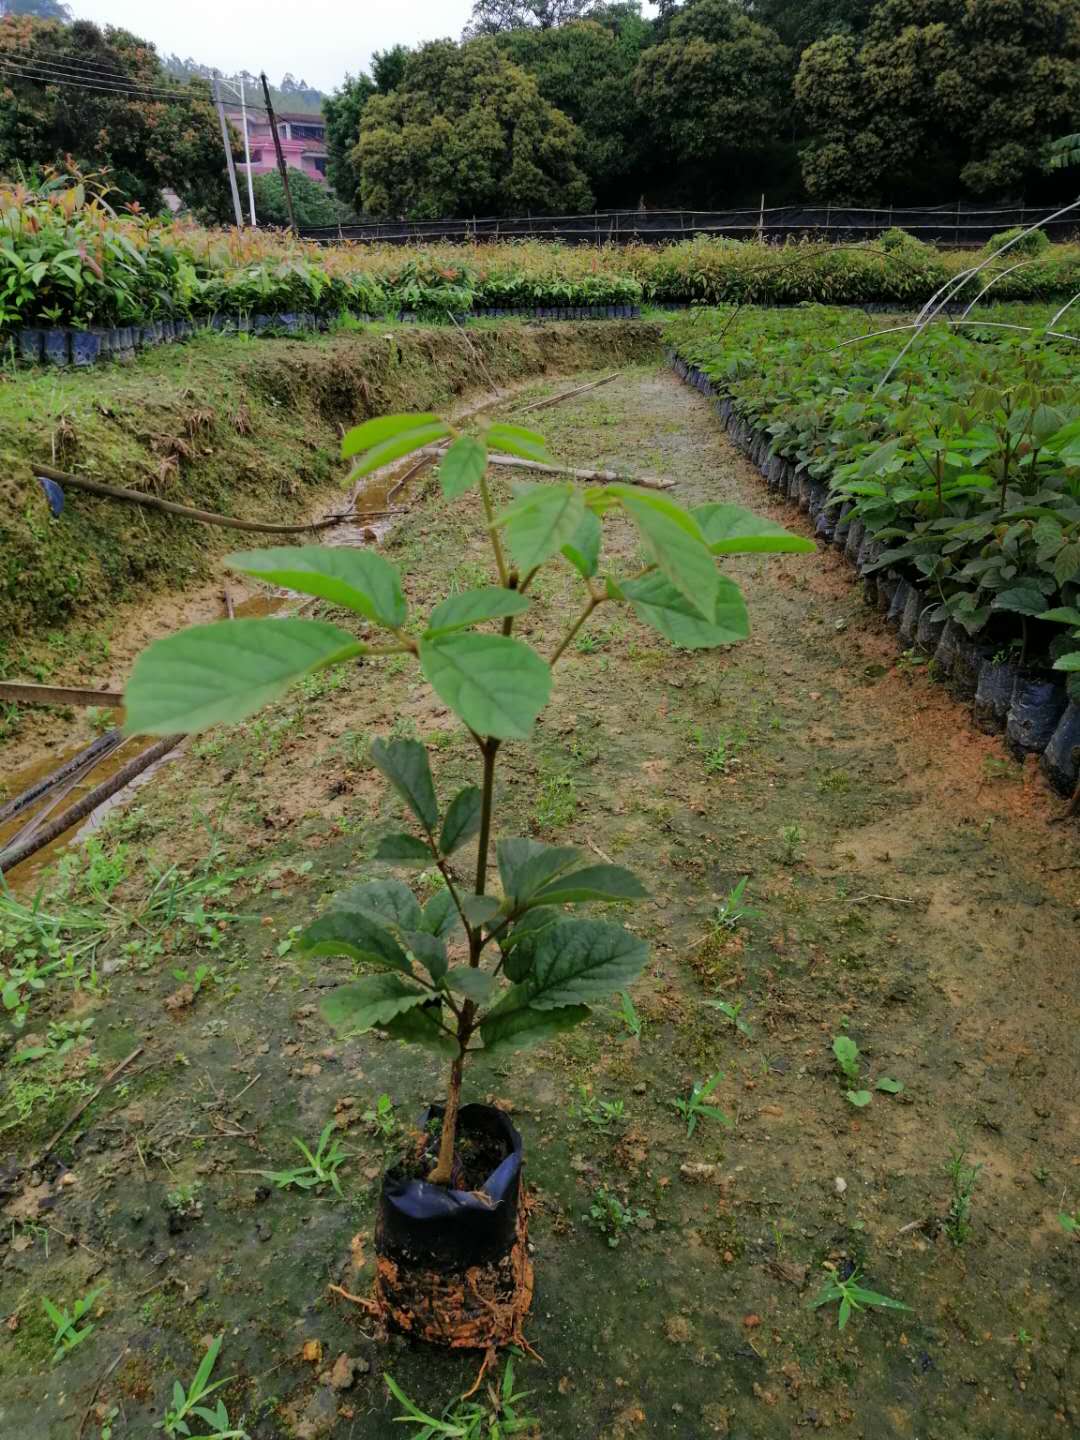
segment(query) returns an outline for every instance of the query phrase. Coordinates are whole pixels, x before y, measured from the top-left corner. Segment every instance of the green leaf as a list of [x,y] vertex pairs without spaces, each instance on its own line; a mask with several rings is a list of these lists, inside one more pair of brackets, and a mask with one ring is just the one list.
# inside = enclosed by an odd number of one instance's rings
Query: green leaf
[[373,858],[380,861],[409,865],[426,865],[432,862],[432,853],[427,844],[412,835],[405,833],[396,833],[381,838],[378,843]]
[[1080,611],[1073,607],[1066,606],[1048,610],[1039,615],[1038,619],[1080,627]]
[[1056,556],[1054,563],[1054,577],[1058,585],[1062,586],[1074,579],[1080,574],[1080,542],[1072,542],[1063,546]]
[[426,639],[456,631],[490,620],[523,613],[530,605],[527,597],[507,588],[495,586],[468,591],[449,597],[438,605],[430,616],[426,633]]
[[410,952],[427,970],[433,980],[438,983],[447,972],[448,961],[445,943],[442,938],[422,930],[403,932],[402,939]]
[[537,907],[527,911],[508,933],[500,937],[498,942],[503,956],[503,971],[511,982],[517,983],[525,980],[532,969],[535,958],[535,946],[541,932],[564,917],[562,912],[553,907]]
[[439,1024],[443,1006],[437,1000],[401,1012],[382,1027],[390,1037],[407,1043],[416,1044],[433,1051],[443,1057],[454,1058],[460,1053],[460,1047],[456,1039]]
[[891,1297],[864,1288],[858,1285],[850,1285],[849,1290],[852,1299],[862,1304],[870,1305],[881,1308],[886,1308],[906,1311],[911,1309],[910,1306]]
[[882,1092],[892,1094],[897,1094],[902,1092],[904,1087],[902,1082],[897,1081],[887,1076],[883,1076],[876,1082],[875,1089]]
[[846,1326],[849,1320],[852,1309],[852,1305],[850,1300],[847,1295],[842,1294],[838,1314],[838,1329],[843,1330]]
[[550,667],[533,649],[510,636],[465,633],[420,640],[420,660],[423,673],[441,699],[478,735],[504,739],[524,739],[530,736],[536,718],[549,698],[552,683]]
[[258,711],[304,675],[365,652],[366,647],[340,628],[321,622],[291,619],[243,619],[190,627],[153,643],[138,656],[125,690],[125,733],[159,735],[196,732],[218,723],[234,723]]
[[370,759],[395,788],[427,831],[433,831],[438,823],[438,807],[426,748],[418,741],[400,739],[387,742],[375,738],[370,748]]
[[502,422],[495,422],[487,428],[485,438],[489,451],[498,451],[540,463],[551,464],[551,458],[547,450],[545,438],[536,432],[522,427]]
[[533,905],[555,905],[583,903],[593,901],[637,900],[648,897],[648,893],[637,877],[627,869],[613,864],[598,864],[565,875],[534,893],[529,903]]
[[487,1003],[495,986],[495,979],[491,973],[469,966],[451,968],[445,975],[445,984],[452,992],[463,995],[480,1006]]
[[554,1009],[536,1009],[524,1003],[524,996],[518,986],[509,991],[503,1002],[486,1016],[479,1027],[486,1053],[507,1052],[523,1048],[551,1039],[587,1019],[591,1011],[584,1005],[569,1005]]
[[396,433],[378,443],[372,444],[355,439],[368,428],[362,425],[347,435],[343,442],[343,457],[348,458],[344,447],[349,446],[348,454],[357,454],[361,457],[353,467],[350,478],[358,478],[424,447],[447,437],[451,433],[449,425],[437,417],[430,420],[424,416],[411,417],[383,417],[387,420],[410,418],[421,423],[399,429]]
[[474,835],[478,833],[481,826],[482,792],[478,787],[470,786],[460,791],[453,799],[446,813],[439,842],[440,853],[445,856],[450,855]]
[[419,928],[421,920],[421,911],[415,896],[407,884],[397,879],[381,879],[360,884],[334,896],[333,907],[354,910],[363,910],[379,923],[386,923],[406,929]]
[[435,893],[423,908],[421,926],[424,931],[444,940],[453,934],[460,924],[460,917],[452,895],[448,888],[443,888]]
[[1037,615],[1044,611],[1046,606],[1046,596],[1032,585],[1021,585],[997,593],[992,602],[992,610],[1006,610],[1027,615]]
[[428,997],[425,992],[406,984],[397,975],[382,973],[365,977],[332,991],[322,1002],[321,1009],[324,1018],[343,1038],[385,1025],[400,1013],[424,1003]]
[[743,507],[730,504],[711,503],[695,507],[689,512],[700,526],[706,542],[712,554],[740,553],[806,553],[815,551],[817,547],[814,541],[793,533],[777,522],[757,515]]
[[575,532],[561,548],[561,553],[578,571],[584,579],[594,577],[597,571],[602,538],[602,526],[596,514],[587,508]]
[[654,572],[641,578],[625,582],[621,586],[622,596],[628,600],[640,620],[658,631],[674,644],[686,649],[707,648],[736,643],[749,635],[749,619],[745,601],[737,585],[725,576],[717,576],[715,622],[705,621],[698,610],[661,574]]
[[1054,663],[1053,668],[1056,670],[1068,672],[1076,672],[1080,671],[1080,651],[1073,651],[1059,657]]
[[342,458],[350,458],[354,455],[366,451],[399,435],[424,426],[441,422],[441,418],[432,412],[431,413],[399,414],[377,417],[349,430],[343,438],[341,449]]
[[525,574],[555,554],[577,531],[586,512],[582,492],[575,484],[537,485],[525,491],[502,512],[495,522],[497,526],[504,526],[512,558],[519,571]]
[[487,465],[487,449],[483,442],[470,435],[461,435],[451,444],[439,466],[439,479],[444,495],[451,499],[462,495],[478,484],[483,476]]
[[335,956],[345,955],[363,963],[411,974],[411,966],[407,956],[392,933],[363,909],[334,909],[311,924],[301,936],[300,947],[307,954]]
[[350,609],[387,628],[398,630],[406,621],[407,610],[398,572],[380,553],[369,549],[326,546],[282,547],[232,554],[225,558],[231,568],[277,586],[325,599]]
[[551,1009],[602,998],[614,990],[625,988],[637,978],[648,956],[648,946],[645,942],[620,926],[601,921],[583,920],[563,920],[543,930],[537,939],[533,969],[524,986],[531,1006],[538,1009]]
[[503,892],[517,910],[543,886],[570,868],[579,859],[580,851],[574,846],[551,846],[524,838],[505,838],[496,842],[496,855]]
[[467,920],[472,927],[479,927],[492,919],[501,911],[501,902],[494,896],[469,894],[461,897],[461,905]]
[[638,528],[647,554],[672,584],[690,603],[694,610],[710,623],[716,622],[720,578],[697,521],[686,511],[672,502],[656,496],[645,497],[627,486],[613,486],[608,489],[619,495],[623,508]]
[[853,1091],[848,1089],[845,1093],[845,1098],[854,1106],[858,1108],[862,1108],[870,1103],[872,1097],[870,1091],[864,1090]]

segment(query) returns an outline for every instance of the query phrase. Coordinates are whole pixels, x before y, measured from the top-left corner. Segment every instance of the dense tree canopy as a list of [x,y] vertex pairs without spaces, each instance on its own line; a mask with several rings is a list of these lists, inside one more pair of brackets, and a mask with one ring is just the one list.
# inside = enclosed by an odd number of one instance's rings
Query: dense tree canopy
[[432,218],[444,215],[479,215],[510,211],[580,210],[591,205],[590,189],[579,163],[580,141],[574,124],[541,96],[536,79],[508,59],[493,39],[480,39],[459,47],[450,41],[431,42],[410,54],[401,84],[387,95],[373,95],[364,107],[354,161],[360,176],[361,202],[366,213]]
[[[348,209],[339,202],[327,186],[313,179],[301,170],[290,167],[288,173],[290,194],[297,222],[301,226],[328,226],[350,217]],[[282,180],[277,170],[253,176],[257,220],[259,224],[288,226],[289,218]]]
[[0,92],[0,173],[11,175],[72,157],[84,172],[108,169],[121,201],[138,201],[145,208],[160,209],[164,187],[171,187],[192,205],[216,211],[225,194],[221,135],[206,86],[196,81],[175,100],[80,86],[75,78],[89,67],[123,77],[144,92],[180,92],[181,87],[165,75],[154,48],[126,31],[79,21],[69,25],[9,15],[0,21],[0,62],[6,61],[3,88]]
[[533,27],[545,30],[582,18],[594,7],[595,0],[475,0],[470,24],[466,31],[466,36],[491,35],[516,29]]
[[812,45],[803,53],[794,88],[802,117],[812,136],[802,159],[808,193],[830,199],[892,197],[934,200],[962,188],[974,196],[1018,194],[1041,167],[1052,139],[1075,128],[1080,120],[1080,10],[1074,0],[886,0],[875,6],[863,36],[835,35]]

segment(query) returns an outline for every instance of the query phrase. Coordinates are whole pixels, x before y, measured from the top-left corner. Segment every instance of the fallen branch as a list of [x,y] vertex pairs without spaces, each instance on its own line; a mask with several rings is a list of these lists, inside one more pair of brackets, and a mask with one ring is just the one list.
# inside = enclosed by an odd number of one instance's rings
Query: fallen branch
[[488,460],[492,465],[531,470],[543,473],[564,475],[577,480],[607,484],[620,483],[658,490],[667,490],[673,488],[676,482],[655,477],[633,476],[613,471],[580,469],[570,467],[549,465],[502,454],[491,454]]
[[916,904],[915,900],[908,898],[872,893],[868,893],[856,897],[852,897],[847,903],[854,904],[870,900],[882,901],[907,905]]
[[67,473],[37,462],[34,466],[35,474],[52,480],[62,485],[77,488],[99,496],[116,499],[212,525],[258,533],[299,534],[331,528],[347,520],[359,518],[348,512],[301,524],[286,525],[240,519],[183,505],[141,492]]
[[165,737],[131,760],[113,775],[89,792],[40,831],[19,845],[6,848],[0,852],[0,873],[5,873],[62,835],[69,829],[94,811],[105,801],[122,789],[147,768],[178,745],[184,736],[175,735]]
[[145,1047],[141,1044],[113,1068],[94,1092],[80,1104],[50,1140],[35,1160],[25,1168],[29,1171],[37,1170],[63,1137],[90,1105],[94,1103],[130,1063],[143,1053]]
[[569,399],[600,387],[609,383],[618,377],[620,372],[614,372],[603,378],[535,402],[522,408],[518,413],[527,414],[553,406]]

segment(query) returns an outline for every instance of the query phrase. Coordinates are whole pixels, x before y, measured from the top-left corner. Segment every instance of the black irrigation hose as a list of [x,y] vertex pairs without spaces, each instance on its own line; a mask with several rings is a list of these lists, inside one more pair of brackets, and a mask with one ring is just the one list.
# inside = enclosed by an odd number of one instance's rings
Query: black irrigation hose
[[1016,758],[1038,752],[1043,775],[1057,792],[1073,796],[1080,780],[1080,704],[1068,700],[1064,685],[1051,672],[1013,673],[1006,697],[1008,663],[995,662],[987,648],[970,638],[955,622],[931,619],[931,607],[911,579],[896,572],[870,572],[882,546],[867,535],[862,520],[847,521],[846,504],[834,516],[823,508],[829,486],[810,477],[804,467],[771,452],[771,438],[737,413],[732,399],[716,389],[704,373],[669,348],[668,361],[678,377],[715,403],[717,412],[734,444],[756,465],[771,489],[795,502],[812,516],[817,537],[838,546],[864,579],[868,601],[876,604],[898,629],[903,649],[917,648],[934,659],[954,695],[974,704],[974,722],[983,731],[1004,730],[1006,745]]
[[88,768],[106,753],[112,750],[120,741],[122,731],[115,729],[100,736],[55,770],[35,782],[23,792],[0,807],[0,824],[16,816],[76,772]]

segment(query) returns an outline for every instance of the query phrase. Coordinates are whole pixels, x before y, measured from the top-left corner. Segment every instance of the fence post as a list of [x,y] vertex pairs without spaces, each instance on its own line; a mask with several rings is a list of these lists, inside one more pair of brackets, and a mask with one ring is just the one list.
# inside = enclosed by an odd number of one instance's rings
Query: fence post
[[759,214],[758,237],[759,243],[763,243],[764,233],[764,222],[765,196],[764,191],[761,195]]

